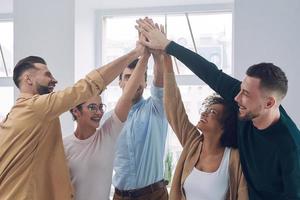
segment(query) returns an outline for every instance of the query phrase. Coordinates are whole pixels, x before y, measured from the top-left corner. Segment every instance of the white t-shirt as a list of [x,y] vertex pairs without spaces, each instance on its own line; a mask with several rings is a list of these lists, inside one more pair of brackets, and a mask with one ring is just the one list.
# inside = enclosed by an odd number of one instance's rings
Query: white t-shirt
[[72,184],[73,184],[75,191],[75,200],[105,200],[109,199],[109,196],[112,179],[113,164],[115,149],[115,145],[119,134],[124,124],[118,118],[114,112],[92,136],[84,140],[80,140],[73,134],[65,138],[64,139],[64,143],[65,151],[69,166]]
[[194,167],[191,173],[186,179],[184,183],[184,188],[186,196],[186,200],[225,200],[229,184],[229,166],[230,148],[225,148],[222,160],[219,167],[216,171],[211,173],[203,172],[199,170]]

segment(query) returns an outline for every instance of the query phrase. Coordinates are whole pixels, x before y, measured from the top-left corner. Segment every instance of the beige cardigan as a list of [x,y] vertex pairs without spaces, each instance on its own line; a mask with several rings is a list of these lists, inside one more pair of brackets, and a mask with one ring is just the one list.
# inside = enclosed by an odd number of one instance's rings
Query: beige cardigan
[[[164,72],[164,105],[166,112],[167,118],[173,130],[177,136],[180,142],[183,147],[183,150],[177,164],[175,172],[173,177],[170,195],[170,200],[186,200],[184,192],[183,185],[187,177],[191,172],[196,164],[199,157],[202,145],[203,137],[194,125],[190,123],[183,104],[181,97],[180,92],[176,84],[174,73],[168,73]],[[229,189],[227,195],[226,200],[248,200],[248,192],[246,182],[242,173],[242,170],[240,165],[239,154],[236,149],[232,149],[230,154],[229,173]]]

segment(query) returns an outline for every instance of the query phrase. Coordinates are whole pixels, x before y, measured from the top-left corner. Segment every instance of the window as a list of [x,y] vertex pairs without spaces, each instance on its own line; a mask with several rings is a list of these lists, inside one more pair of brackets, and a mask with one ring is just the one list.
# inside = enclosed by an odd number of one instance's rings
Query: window
[[14,101],[14,90],[12,78],[13,66],[13,22],[7,18],[3,19],[0,18],[0,97],[1,101],[0,106],[0,121],[4,118],[9,111],[9,110],[12,106]]
[[[156,15],[150,16],[154,21],[167,26],[167,32],[168,38],[194,51],[196,51],[210,61],[213,62],[227,73],[231,73],[231,55],[232,17],[231,13],[192,13],[187,16],[183,14]],[[106,63],[116,58],[134,48],[137,36],[137,32],[134,28],[135,20],[144,16],[118,16],[114,17],[104,17],[103,22],[102,55],[101,59],[102,63]],[[178,66],[177,71],[179,75],[190,75],[194,74],[179,61],[177,61]],[[149,65],[148,74],[151,75],[153,68],[153,62],[151,59]],[[194,47],[191,35],[193,35],[195,43]],[[191,32],[188,25],[188,24],[189,22],[191,26]]]
[[13,22],[9,21],[0,21],[0,77],[10,77],[12,76],[13,64]]
[[[210,61],[214,63],[221,69],[228,74],[232,74],[232,18],[231,7],[212,9],[199,9],[197,12],[197,6],[189,12],[184,8],[175,8],[176,12],[172,8],[170,13],[162,11],[163,12],[143,11],[137,11],[135,16],[134,11],[122,12],[117,11],[113,12],[105,12],[103,11],[99,13],[99,24],[100,34],[98,51],[100,56],[96,62],[101,65],[109,62],[134,48],[137,38],[137,32],[134,27],[136,19],[148,16],[158,23],[165,25],[168,38],[198,53]],[[177,59],[172,59],[177,80],[188,116],[192,123],[196,124],[199,119],[199,112],[203,99],[214,92]],[[165,164],[171,166],[171,171],[173,172],[182,149],[175,135],[169,126],[169,133],[167,139],[166,160]],[[108,106],[108,110],[113,109],[122,92],[118,85],[118,80],[115,80],[107,89],[103,95],[103,100]],[[148,86],[150,86],[153,79],[153,60],[150,59],[148,65]],[[149,87],[144,92],[144,98],[150,95]],[[149,13],[142,15],[138,13]],[[169,10],[167,8],[162,10]]]
[[0,121],[6,116],[10,109],[13,105],[14,99],[14,88],[12,87],[4,87],[0,86],[0,97],[1,101],[0,114]]

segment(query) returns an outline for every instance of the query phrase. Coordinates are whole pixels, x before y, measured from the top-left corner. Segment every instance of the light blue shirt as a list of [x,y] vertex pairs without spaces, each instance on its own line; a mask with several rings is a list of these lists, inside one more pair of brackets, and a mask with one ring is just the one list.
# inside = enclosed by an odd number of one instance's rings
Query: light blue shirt
[[132,107],[118,140],[114,164],[115,174],[113,178],[113,185],[120,190],[138,189],[154,183],[163,179],[164,165],[163,163],[166,138],[168,126],[163,107],[163,88],[159,88],[152,85],[151,90],[151,96],[147,99],[142,99],[134,105]]

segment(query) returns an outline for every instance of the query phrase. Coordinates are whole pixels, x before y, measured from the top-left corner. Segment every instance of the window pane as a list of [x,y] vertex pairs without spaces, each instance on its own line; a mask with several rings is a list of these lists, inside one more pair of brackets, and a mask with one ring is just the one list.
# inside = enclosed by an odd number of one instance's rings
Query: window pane
[[[166,30],[168,38],[176,42],[193,51],[196,51],[208,60],[214,63],[225,72],[230,74],[232,71],[231,67],[232,41],[232,13],[195,13],[187,15],[188,17],[195,42],[196,50],[193,44],[191,33],[188,25],[188,21],[185,14],[167,14],[167,26]],[[136,24],[135,20],[139,18],[143,18],[143,16],[124,16],[120,17],[105,17],[103,20],[103,30],[102,60],[104,64],[124,54],[134,48],[137,38],[137,31],[133,28]],[[176,60],[175,66],[178,74],[183,75],[189,75],[193,74],[188,68],[183,65],[180,61]],[[158,23],[165,25],[165,15],[158,15],[154,16],[148,16]],[[148,74],[153,74],[153,62],[151,57],[148,66]]]
[[[13,66],[13,22],[5,21],[0,21],[0,45],[2,52],[0,50],[0,77],[7,77],[6,71],[8,74],[9,78],[10,77],[12,76]],[[7,71],[5,70],[5,64]]]
[[[212,14],[190,14],[188,15],[197,51],[197,53],[204,57],[208,60],[214,63],[221,69],[230,74],[232,72],[231,68],[232,30],[232,17],[231,13],[214,13]],[[168,37],[172,40],[195,52],[196,51],[194,46],[188,24],[187,17],[183,15],[174,15],[168,16]],[[177,61],[179,74],[192,74],[192,72],[179,61]],[[180,29],[177,27],[181,27]]]
[[0,106],[0,120],[2,120],[7,114],[10,110],[13,105],[14,101],[14,94],[13,87],[0,87],[0,97],[1,101]]
[[[121,16],[123,17],[105,17],[103,21],[104,23],[104,28],[102,46],[102,64],[107,63],[123,55],[128,52],[134,48],[138,39],[137,31],[134,27],[138,18],[144,18],[144,16],[125,16],[127,17]],[[154,16],[148,16],[160,24],[164,24],[164,15],[158,15]],[[153,60],[151,56],[148,63],[148,73],[149,75],[153,74]]]

